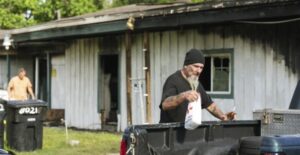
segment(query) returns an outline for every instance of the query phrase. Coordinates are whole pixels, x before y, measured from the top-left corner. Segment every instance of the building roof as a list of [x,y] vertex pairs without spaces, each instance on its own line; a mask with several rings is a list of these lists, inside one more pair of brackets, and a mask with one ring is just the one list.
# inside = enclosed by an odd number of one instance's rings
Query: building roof
[[73,17],[65,18],[59,19],[61,20],[56,20],[37,25],[13,30],[12,32],[15,33],[23,33],[48,29],[63,27],[75,26],[82,25],[97,23],[101,23],[106,22],[124,19],[130,18],[128,17],[133,16],[142,16],[147,13],[151,12],[154,10],[166,8],[172,6],[176,6],[176,4],[156,5],[137,5],[133,4],[135,5],[131,5],[114,8],[109,9],[105,9],[94,13],[91,13]]
[[10,31],[15,41],[19,42],[37,40],[42,40],[78,36],[85,36],[126,31],[127,31],[126,23],[129,17],[135,17],[135,30],[151,29],[158,28],[166,28],[207,23],[214,23],[231,21],[276,18],[284,18],[292,16],[300,16],[300,1],[296,0],[215,0],[202,3],[190,4],[180,3],[157,5],[148,5],[144,4],[123,6],[121,7],[102,10],[97,12],[69,18],[65,18],[29,27],[11,30]]

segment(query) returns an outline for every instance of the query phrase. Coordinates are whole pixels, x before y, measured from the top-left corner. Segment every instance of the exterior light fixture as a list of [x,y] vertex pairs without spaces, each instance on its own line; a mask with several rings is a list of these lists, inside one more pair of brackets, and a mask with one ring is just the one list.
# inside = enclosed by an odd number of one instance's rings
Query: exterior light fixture
[[5,34],[3,42],[2,46],[3,45],[7,51],[8,49],[9,51],[10,46],[12,45],[12,41],[14,40],[10,39],[10,35],[9,34]]
[[127,26],[130,30],[134,30],[134,28],[135,18],[133,17],[129,17],[129,18],[126,24]]

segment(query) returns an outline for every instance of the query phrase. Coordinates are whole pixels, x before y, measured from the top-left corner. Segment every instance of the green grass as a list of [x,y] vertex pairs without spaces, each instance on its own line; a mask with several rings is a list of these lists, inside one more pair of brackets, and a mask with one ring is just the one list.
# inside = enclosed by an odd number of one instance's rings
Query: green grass
[[65,132],[64,128],[54,128],[44,127],[43,142],[43,149],[30,152],[18,152],[12,151],[19,155],[84,155],[104,155],[110,153],[118,153],[120,144],[121,136],[120,134],[115,134],[104,132],[97,132],[79,131],[69,130],[69,140],[78,140],[80,141],[79,145],[73,146],[66,143]]

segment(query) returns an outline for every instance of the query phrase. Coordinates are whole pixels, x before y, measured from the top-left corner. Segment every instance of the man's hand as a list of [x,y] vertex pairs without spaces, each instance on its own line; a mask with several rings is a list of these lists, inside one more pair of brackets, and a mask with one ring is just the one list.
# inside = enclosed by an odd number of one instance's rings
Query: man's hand
[[223,114],[220,118],[220,120],[226,121],[231,120],[235,120],[236,118],[236,113],[234,112],[229,112],[225,114]]
[[183,94],[186,100],[188,100],[190,102],[196,101],[199,97],[199,93],[196,91],[193,90],[189,91],[183,92]]
[[232,111],[233,112],[230,112],[226,113],[227,119],[228,120],[235,120],[236,118],[237,113],[236,115],[236,113]]
[[225,121],[229,120],[233,120],[236,119],[236,113],[234,112],[229,112],[225,114],[219,109],[215,103],[212,103],[208,108],[207,106],[207,110],[213,115],[217,118],[219,118],[221,120]]

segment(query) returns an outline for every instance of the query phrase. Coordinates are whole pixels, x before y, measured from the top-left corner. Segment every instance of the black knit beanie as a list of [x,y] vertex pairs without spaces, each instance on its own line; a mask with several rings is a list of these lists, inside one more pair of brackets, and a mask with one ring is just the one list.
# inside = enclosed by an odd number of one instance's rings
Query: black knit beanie
[[186,54],[184,62],[184,66],[196,63],[200,63],[204,65],[205,63],[205,58],[203,54],[200,50],[194,49],[190,49]]

